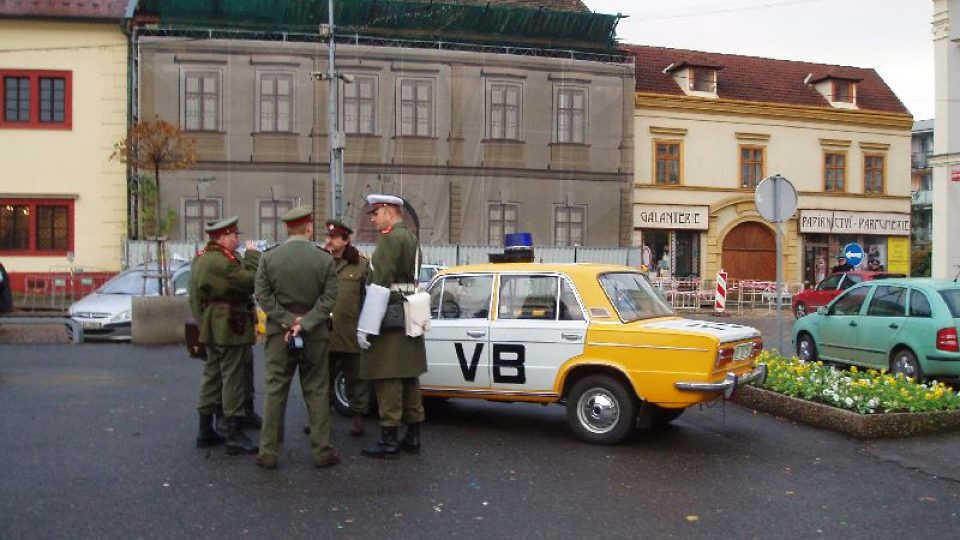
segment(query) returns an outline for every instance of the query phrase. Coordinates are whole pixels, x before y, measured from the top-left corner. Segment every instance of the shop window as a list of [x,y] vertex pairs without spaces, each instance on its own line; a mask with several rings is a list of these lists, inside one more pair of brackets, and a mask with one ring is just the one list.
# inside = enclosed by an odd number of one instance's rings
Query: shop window
[[74,216],[72,200],[0,199],[0,254],[9,255],[32,255],[45,256],[64,255],[73,249],[73,224]]
[[657,141],[655,144],[655,183],[659,185],[678,185],[681,181],[681,143],[678,141]]
[[376,133],[377,97],[377,78],[373,76],[356,76],[352,84],[343,84],[343,114],[344,132],[351,134],[357,134],[372,135]]
[[504,239],[504,235],[514,233],[519,230],[519,205],[515,203],[488,203],[487,212],[487,231],[488,243],[492,245],[501,245]]
[[882,194],[884,191],[885,158],[881,155],[864,155],[864,192]]
[[205,224],[210,221],[218,221],[221,217],[221,200],[217,198],[200,199],[195,198],[184,200],[183,224],[184,228],[184,240],[202,240],[206,237],[205,228]]
[[846,153],[828,152],[824,154],[824,190],[828,192],[843,192],[845,188],[846,162]]
[[740,146],[740,188],[755,188],[764,177],[764,158],[765,151],[764,147],[752,146]]
[[0,128],[19,129],[70,129],[72,124],[72,73],[63,71],[6,70],[0,70],[0,97],[4,107],[0,118]]

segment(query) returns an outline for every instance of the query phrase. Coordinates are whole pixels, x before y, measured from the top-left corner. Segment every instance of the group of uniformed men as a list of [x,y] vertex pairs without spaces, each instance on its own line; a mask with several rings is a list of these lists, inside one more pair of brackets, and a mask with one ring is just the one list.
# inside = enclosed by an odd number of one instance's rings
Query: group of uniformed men
[[[298,370],[303,397],[308,411],[310,442],[316,468],[327,468],[341,461],[330,439],[330,369],[338,361],[345,372],[352,419],[351,436],[364,435],[363,416],[367,411],[369,381],[373,381],[378,403],[381,432],[379,442],[361,452],[366,457],[396,459],[402,450],[412,453],[420,451],[420,424],[425,420],[418,378],[426,369],[424,337],[408,337],[404,329],[381,329],[380,334],[363,339],[357,329],[365,288],[370,283],[391,289],[389,304],[402,304],[404,295],[414,291],[419,257],[418,239],[402,220],[402,198],[388,195],[369,195],[370,220],[381,233],[370,262],[350,243],[351,229],[335,219],[325,221],[325,246],[312,243],[314,222],[312,209],[302,205],[282,215],[289,237],[285,242],[260,254],[250,240],[242,257],[238,254],[238,217],[207,224],[208,244],[191,265],[190,305],[199,327],[199,339],[207,353],[199,398],[198,448],[225,444],[228,455],[257,453],[256,464],[267,469],[275,469],[283,440],[285,411],[292,377]],[[253,410],[253,345],[256,340],[254,298],[266,315],[265,403],[263,421]],[[259,446],[246,435],[245,429],[261,429]],[[214,419],[222,414],[224,435],[216,429]],[[401,424],[408,426],[401,440],[397,431]]]

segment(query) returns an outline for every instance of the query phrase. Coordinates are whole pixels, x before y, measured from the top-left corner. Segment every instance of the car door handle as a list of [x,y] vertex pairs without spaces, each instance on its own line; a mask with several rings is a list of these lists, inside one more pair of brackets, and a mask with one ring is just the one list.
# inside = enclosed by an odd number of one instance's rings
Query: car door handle
[[857,322],[855,321],[850,321],[849,326],[857,326]]
[[899,328],[899,325],[895,323],[891,323],[888,328],[895,329]]
[[570,341],[576,341],[581,339],[581,335],[580,334],[572,333],[562,333],[561,336],[564,339]]
[[467,335],[474,338],[480,338],[485,336],[486,332],[481,330],[467,330]]

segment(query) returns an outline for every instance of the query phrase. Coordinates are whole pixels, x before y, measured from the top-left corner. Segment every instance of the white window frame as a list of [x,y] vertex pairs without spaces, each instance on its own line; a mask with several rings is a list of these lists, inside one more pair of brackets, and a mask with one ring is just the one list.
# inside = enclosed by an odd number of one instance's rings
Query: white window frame
[[[589,88],[584,85],[555,85],[554,92],[553,117],[554,126],[553,133],[554,142],[564,144],[586,144],[589,139]],[[569,94],[572,98],[578,93],[582,93],[583,105],[580,115],[579,125],[581,132],[578,140],[576,129],[576,110],[573,106],[568,109],[574,111],[570,123],[571,129],[563,130],[561,118],[563,112],[568,108],[561,109],[561,101],[564,95]],[[569,134],[563,132],[569,130]]]
[[[293,71],[270,70],[257,70],[255,80],[255,120],[257,128],[256,131],[260,133],[294,133],[296,129],[295,121],[296,117],[296,75]],[[279,129],[279,116],[276,110],[274,112],[274,126],[264,126],[264,120],[262,114],[262,105],[263,101],[262,84],[264,78],[272,78],[278,81],[281,77],[288,78],[290,86],[289,103],[289,129],[285,130]],[[275,97],[275,103],[279,104],[279,98],[277,94]]]
[[299,198],[287,197],[278,197],[276,198],[256,198],[255,211],[257,239],[261,240],[265,240],[264,229],[264,218],[261,213],[263,205],[268,204],[274,204],[274,200],[277,205],[289,205],[289,208],[279,211],[275,210],[272,218],[273,224],[277,233],[276,237],[270,240],[280,243],[287,239],[286,226],[281,222],[280,217],[287,211],[297,206],[299,202]]
[[[521,204],[517,202],[506,202],[492,201],[487,203],[484,216],[485,230],[488,243],[492,245],[502,245],[506,234],[517,232],[521,231]],[[506,231],[505,223],[509,223],[504,218],[504,213],[507,207],[513,207],[515,212],[515,219],[513,222],[513,230],[509,232]],[[499,237],[494,238],[491,228],[495,222],[500,224],[500,232]],[[491,220],[491,212],[497,208],[499,207],[500,220]]]
[[[397,79],[396,90],[396,119],[395,132],[397,137],[435,137],[436,129],[436,80],[431,78],[420,78],[402,77]],[[426,133],[420,133],[419,107],[414,106],[413,129],[412,133],[405,132],[403,118],[405,101],[403,97],[403,89],[412,84],[415,90],[414,104],[419,103],[419,90],[426,87],[429,91],[427,106]]]
[[[514,81],[493,80],[487,81],[486,96],[486,138],[492,140],[521,140],[523,135],[523,102],[524,96],[522,83]],[[494,94],[498,89],[509,90],[515,90],[517,94],[515,132],[507,133],[507,117],[511,106],[506,103],[506,94],[504,94],[504,101],[501,105],[494,104]],[[502,132],[497,136],[494,131],[494,119],[498,115],[502,123]]]
[[[339,94],[341,103],[341,112],[340,125],[345,133],[357,135],[376,135],[379,131],[378,113],[379,107],[379,76],[365,74],[359,75],[355,74],[353,82],[349,84],[343,83]],[[371,109],[370,130],[362,130],[361,113],[364,98],[360,97],[361,85],[366,82],[372,83],[372,95],[369,99]],[[352,130],[347,120],[347,113],[352,108],[356,110],[356,127]],[[347,89],[355,90],[358,94],[354,97],[347,97]]]
[[[553,238],[555,246],[582,246],[585,244],[587,231],[587,204],[554,204],[552,220],[553,222]],[[559,216],[560,210],[578,210],[581,214],[582,218],[579,224],[581,237],[580,242],[574,243],[571,239],[571,232],[574,222],[568,218],[563,224],[566,226],[567,233],[567,240],[561,241],[559,233],[561,226]]]
[[[222,68],[211,66],[190,65],[192,66],[180,68],[180,120],[184,131],[197,132],[223,132],[223,112],[226,95],[226,89],[223,83],[223,73]],[[216,76],[217,88],[216,94],[217,102],[215,107],[216,112],[215,125],[211,127],[205,125],[202,112],[199,114],[199,127],[191,127],[187,121],[188,95],[187,88],[188,78],[195,76],[201,76],[208,74]],[[201,87],[200,96],[200,103],[203,104],[203,90]]]
[[[222,198],[216,197],[205,197],[201,198],[191,197],[184,197],[181,202],[181,224],[182,238],[187,241],[202,240],[205,234],[204,230],[205,222],[213,220],[218,220],[222,218],[223,214],[223,202]],[[189,217],[187,211],[189,206],[194,205],[199,202],[203,204],[212,203],[216,205],[216,216],[205,216],[202,210],[203,206],[201,204],[201,215],[196,217]],[[199,220],[199,231],[192,235],[188,232],[189,226],[189,222]]]

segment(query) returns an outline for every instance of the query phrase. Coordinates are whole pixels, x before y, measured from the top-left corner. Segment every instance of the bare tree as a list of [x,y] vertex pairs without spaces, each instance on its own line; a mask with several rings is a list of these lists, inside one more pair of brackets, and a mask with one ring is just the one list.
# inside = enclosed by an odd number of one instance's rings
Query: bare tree
[[111,158],[122,162],[137,169],[145,169],[153,172],[155,184],[155,209],[154,213],[157,236],[161,234],[161,215],[160,170],[178,170],[188,168],[197,161],[196,147],[193,139],[186,136],[178,126],[160,119],[150,121],[140,121],[129,127],[127,134],[123,139],[116,143]]

